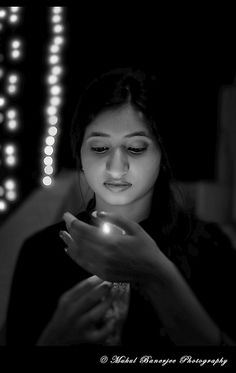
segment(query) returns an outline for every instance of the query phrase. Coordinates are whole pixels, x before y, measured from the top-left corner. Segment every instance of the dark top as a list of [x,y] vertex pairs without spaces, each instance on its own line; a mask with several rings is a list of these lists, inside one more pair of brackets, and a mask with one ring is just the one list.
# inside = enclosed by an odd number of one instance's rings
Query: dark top
[[[65,244],[59,237],[59,231],[66,228],[64,222],[60,222],[37,233],[26,240],[19,254],[13,278],[8,308],[7,321],[7,345],[34,345],[55,311],[59,297],[77,283],[91,275],[75,263],[64,251]],[[143,228],[157,243],[159,247],[176,265],[204,307],[223,331],[236,340],[236,326],[235,319],[236,303],[234,299],[236,280],[236,253],[227,237],[215,223],[204,223],[193,217],[191,224],[191,230],[188,238],[178,243],[173,243],[167,247],[161,244],[156,231],[155,222],[148,219],[140,223]],[[149,303],[142,295],[136,287],[131,286],[129,311],[122,335],[122,346],[153,347],[173,345]],[[86,211],[77,215],[80,220],[91,223],[90,216]]]

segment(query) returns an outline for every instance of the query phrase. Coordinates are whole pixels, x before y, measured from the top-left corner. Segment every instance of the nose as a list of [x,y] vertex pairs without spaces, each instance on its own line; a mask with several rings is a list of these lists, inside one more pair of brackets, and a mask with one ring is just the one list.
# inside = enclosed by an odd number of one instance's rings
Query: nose
[[129,164],[127,155],[120,148],[116,148],[118,149],[115,149],[110,153],[106,163],[106,169],[109,174],[115,179],[119,179],[127,173],[129,169]]

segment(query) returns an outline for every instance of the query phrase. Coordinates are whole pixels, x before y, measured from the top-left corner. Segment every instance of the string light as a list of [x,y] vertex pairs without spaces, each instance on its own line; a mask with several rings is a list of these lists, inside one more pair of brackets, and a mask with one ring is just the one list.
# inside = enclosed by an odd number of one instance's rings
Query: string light
[[4,199],[0,199],[0,212],[2,212],[6,211],[7,207],[7,204],[5,200]]
[[[0,21],[3,26],[3,22],[8,23],[8,28],[12,28],[10,35],[10,39],[6,38],[2,39],[6,41],[6,48],[5,48],[10,64],[10,65],[15,64],[14,70],[10,71],[7,70],[6,66],[1,66],[0,71],[0,78],[4,78],[4,85],[1,86],[3,91],[0,95],[1,123],[4,123],[5,129],[11,132],[17,130],[20,126],[19,112],[17,108],[11,105],[11,97],[17,95],[19,92],[20,76],[17,71],[18,69],[17,64],[23,56],[22,41],[17,32],[17,27],[22,19],[22,7],[7,7],[3,8],[0,8]],[[12,177],[10,178],[6,178],[5,181],[0,180],[0,212],[4,212],[8,210],[9,206],[9,203],[14,202],[18,197],[18,182]],[[0,144],[0,148],[2,155],[1,165],[9,169],[9,173],[12,173],[12,169],[18,164],[18,150],[16,145],[12,139],[10,143]],[[5,56],[1,55],[0,56],[1,63],[5,60]],[[3,31],[4,27],[0,29]]]
[[56,170],[55,165],[55,150],[57,143],[58,127],[60,120],[60,111],[62,103],[62,90],[61,79],[63,70],[62,65],[62,48],[65,41],[65,27],[64,22],[65,14],[64,7],[51,7],[49,10],[49,21],[51,38],[47,49],[48,53],[46,57],[46,61],[48,66],[48,72],[45,80],[47,87],[47,101],[45,105],[45,111],[46,127],[45,136],[43,140],[42,176],[41,182],[45,186],[53,185],[54,174]]
[[3,108],[6,104],[6,98],[4,96],[0,96],[0,108]]

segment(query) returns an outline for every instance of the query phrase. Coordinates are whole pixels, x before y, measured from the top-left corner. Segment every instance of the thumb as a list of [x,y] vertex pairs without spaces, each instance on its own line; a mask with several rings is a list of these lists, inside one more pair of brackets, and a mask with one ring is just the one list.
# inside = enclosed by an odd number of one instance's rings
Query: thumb
[[95,216],[103,220],[103,222],[107,222],[115,225],[125,231],[126,234],[131,235],[137,233],[137,229],[139,229],[139,225],[135,222],[128,219],[122,215],[117,214],[115,213],[102,211],[98,211],[92,216]]

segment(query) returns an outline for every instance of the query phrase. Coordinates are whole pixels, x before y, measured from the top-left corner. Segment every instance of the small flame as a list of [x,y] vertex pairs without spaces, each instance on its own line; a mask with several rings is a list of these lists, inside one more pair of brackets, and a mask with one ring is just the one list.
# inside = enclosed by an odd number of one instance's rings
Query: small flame
[[111,230],[111,227],[109,223],[105,223],[102,225],[102,229],[103,233],[108,234],[110,234]]

